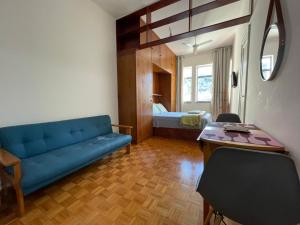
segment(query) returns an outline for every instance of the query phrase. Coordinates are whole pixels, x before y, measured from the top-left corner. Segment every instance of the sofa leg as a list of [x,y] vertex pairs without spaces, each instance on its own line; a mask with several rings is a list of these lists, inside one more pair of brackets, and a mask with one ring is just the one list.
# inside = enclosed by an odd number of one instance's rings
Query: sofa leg
[[22,216],[24,215],[25,211],[24,201],[24,197],[22,189],[20,185],[21,184],[16,184],[14,188],[15,188],[16,196],[19,209],[19,215]]
[[24,197],[21,185],[21,167],[19,162],[18,164],[14,165],[14,179],[13,186],[15,190],[16,194],[17,201],[19,209],[19,215],[22,216],[24,215],[25,211],[24,201]]
[[129,154],[130,154],[131,150],[131,144],[127,145],[126,149],[126,153]]

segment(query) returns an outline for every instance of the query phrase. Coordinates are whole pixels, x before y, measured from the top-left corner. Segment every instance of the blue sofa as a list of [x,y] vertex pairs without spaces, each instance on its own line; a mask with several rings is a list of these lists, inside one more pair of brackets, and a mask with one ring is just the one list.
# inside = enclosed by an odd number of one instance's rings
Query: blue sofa
[[[14,177],[14,184],[16,191],[21,212],[23,201],[23,194],[27,195],[81,168],[86,166],[123,147],[127,146],[127,152],[130,153],[130,146],[132,138],[128,131],[126,135],[113,133],[111,121],[109,116],[97,116],[93,117],[54,122],[0,128],[0,166],[5,168],[8,173]],[[133,129],[128,126],[117,126],[122,128]]]

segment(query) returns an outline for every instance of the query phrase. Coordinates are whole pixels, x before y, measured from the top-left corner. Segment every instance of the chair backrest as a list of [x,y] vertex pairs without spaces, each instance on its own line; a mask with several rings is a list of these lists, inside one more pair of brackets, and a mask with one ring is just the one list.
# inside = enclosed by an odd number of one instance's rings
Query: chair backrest
[[232,113],[225,113],[218,115],[218,116],[216,120],[216,122],[222,122],[237,123],[241,123],[240,117],[236,114]]
[[0,128],[0,147],[4,148],[20,158],[27,158],[35,155],[44,153],[49,151],[96,137],[104,134],[112,133],[112,129],[110,117],[106,115],[102,116],[99,116],[69,120],[54,122],[35,124],[23,125],[10,127]]
[[285,155],[279,154],[223,147],[216,150],[209,160],[206,166],[202,176],[197,190],[213,208],[227,217],[245,225],[290,225],[300,223],[300,187],[299,178],[293,161]]

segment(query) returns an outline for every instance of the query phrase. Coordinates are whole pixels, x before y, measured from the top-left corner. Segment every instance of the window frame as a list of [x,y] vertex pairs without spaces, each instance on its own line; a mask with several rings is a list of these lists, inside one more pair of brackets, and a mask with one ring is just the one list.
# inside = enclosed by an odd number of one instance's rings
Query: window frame
[[[204,64],[198,65],[195,67],[196,71],[195,70],[196,75],[195,84],[195,103],[210,103],[212,102],[212,98],[208,101],[204,101],[198,100],[198,77],[212,77],[212,86],[213,84],[213,63],[208,63],[210,64]],[[210,75],[199,76],[198,73],[198,68],[201,67],[207,67],[210,66],[212,67],[212,74]]]

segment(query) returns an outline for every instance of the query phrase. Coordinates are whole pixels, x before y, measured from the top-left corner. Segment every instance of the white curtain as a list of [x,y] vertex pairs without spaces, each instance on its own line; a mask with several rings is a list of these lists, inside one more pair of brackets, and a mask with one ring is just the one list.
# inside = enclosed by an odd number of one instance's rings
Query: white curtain
[[177,59],[177,76],[176,83],[177,88],[176,95],[177,95],[176,102],[176,111],[181,112],[182,110],[182,78],[182,70],[183,72],[182,65],[182,56],[178,56]]
[[226,47],[217,49],[214,52],[214,62],[213,71],[214,75],[213,88],[212,111],[214,119],[215,118],[220,114],[222,113],[229,112],[229,95],[228,86],[230,74],[230,66],[232,50],[232,49],[231,45],[230,47]]

